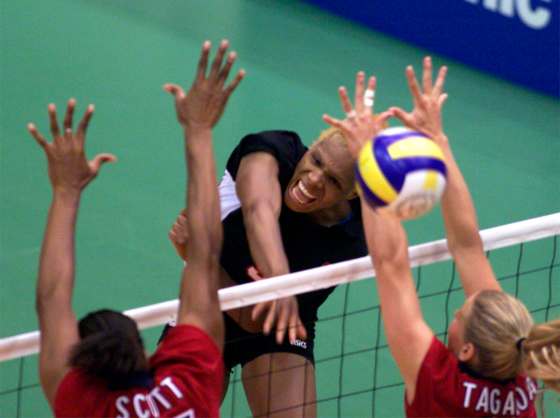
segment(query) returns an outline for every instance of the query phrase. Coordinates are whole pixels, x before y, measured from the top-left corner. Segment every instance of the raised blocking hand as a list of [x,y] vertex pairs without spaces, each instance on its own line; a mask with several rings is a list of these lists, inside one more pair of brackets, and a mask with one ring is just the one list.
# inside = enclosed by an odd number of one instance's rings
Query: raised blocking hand
[[376,78],[372,75],[368,81],[367,88],[364,89],[365,73],[361,71],[356,74],[355,91],[355,102],[353,107],[348,95],[346,88],[342,85],[338,90],[341,103],[343,110],[346,114],[346,118],[342,120],[337,119],[325,114],[322,119],[330,125],[339,129],[344,133],[348,141],[348,145],[351,155],[356,158],[364,144],[376,136],[380,131],[386,127],[387,121],[391,116],[391,113],[387,111],[378,115],[374,115],[373,110],[376,85]]
[[49,104],[48,109],[51,133],[53,138],[52,142],[48,142],[41,133],[39,133],[34,123],[28,123],[28,130],[36,141],[43,149],[47,157],[49,178],[54,192],[65,191],[81,192],[97,175],[102,164],[116,161],[116,157],[111,154],[104,153],[96,155],[92,160],[88,161],[85,154],[85,144],[86,132],[94,110],[94,106],[90,104],[75,131],[73,131],[73,116],[76,103],[75,99],[69,99],[61,133],[57,119],[56,108],[54,104]]
[[244,76],[246,71],[240,70],[230,84],[225,86],[226,81],[236,58],[236,52],[230,52],[224,65],[223,58],[230,43],[224,39],[220,44],[219,48],[208,75],[206,75],[209,52],[212,44],[208,41],[204,41],[198,65],[196,77],[187,94],[178,84],[165,84],[163,88],[175,97],[175,104],[178,121],[186,130],[199,129],[206,130],[211,128],[219,121],[229,98]]
[[405,72],[410,92],[411,92],[413,103],[413,111],[407,112],[398,107],[391,107],[390,112],[406,126],[412,129],[422,132],[437,142],[446,141],[442,126],[441,111],[444,104],[448,96],[443,91],[444,84],[447,72],[447,67],[443,66],[440,68],[434,85],[432,81],[432,61],[430,57],[424,57],[423,64],[422,89],[420,87],[417,80],[412,66],[408,66]]

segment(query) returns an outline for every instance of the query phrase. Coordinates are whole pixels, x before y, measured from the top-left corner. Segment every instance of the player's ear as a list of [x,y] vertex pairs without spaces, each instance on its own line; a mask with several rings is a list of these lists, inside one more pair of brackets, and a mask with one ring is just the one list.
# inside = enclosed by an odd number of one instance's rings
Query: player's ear
[[476,353],[476,349],[474,345],[469,342],[465,342],[459,351],[458,356],[459,360],[463,362],[468,362],[474,358]]

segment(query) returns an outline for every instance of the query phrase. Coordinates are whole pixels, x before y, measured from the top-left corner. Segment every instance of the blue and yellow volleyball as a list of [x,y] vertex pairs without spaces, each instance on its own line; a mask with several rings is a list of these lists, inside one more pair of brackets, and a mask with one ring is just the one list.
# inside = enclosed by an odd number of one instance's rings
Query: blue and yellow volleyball
[[377,137],[365,144],[360,153],[355,167],[357,187],[361,197],[367,201],[373,208],[386,208],[402,219],[411,219],[421,216],[429,211],[438,203],[445,188],[447,171],[442,150],[438,145],[424,134],[402,127],[393,127],[381,131]]

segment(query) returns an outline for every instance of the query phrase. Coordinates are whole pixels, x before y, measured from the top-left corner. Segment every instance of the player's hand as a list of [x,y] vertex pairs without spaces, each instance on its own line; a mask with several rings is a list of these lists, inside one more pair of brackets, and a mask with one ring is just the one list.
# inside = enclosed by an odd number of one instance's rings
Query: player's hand
[[290,343],[294,343],[297,338],[306,339],[307,337],[306,331],[300,319],[297,298],[293,296],[285,298],[279,299],[273,301],[260,303],[255,306],[252,312],[252,319],[255,320],[266,312],[266,317],[263,326],[263,333],[268,336],[275,325],[276,328],[276,340],[279,345],[283,342],[287,330]]
[[163,88],[174,96],[177,116],[179,122],[187,131],[211,129],[219,120],[230,96],[245,75],[245,70],[239,70],[231,84],[224,86],[236,57],[236,52],[230,52],[227,56],[225,64],[223,64],[223,59],[229,44],[227,40],[222,40],[208,75],[207,70],[208,57],[212,44],[208,41],[204,42],[198,65],[197,75],[187,94],[178,84],[165,84]]
[[180,213],[176,219],[169,232],[168,236],[177,253],[182,260],[187,261],[187,248],[189,235],[188,234],[187,222],[186,209],[183,209]]
[[342,120],[337,119],[325,114],[322,119],[330,125],[339,129],[344,133],[348,141],[348,145],[351,155],[356,159],[361,149],[366,142],[374,138],[387,124],[387,120],[391,117],[391,113],[387,112],[377,115],[373,113],[376,84],[376,79],[373,75],[368,79],[367,87],[364,91],[364,83],[365,73],[361,71],[356,74],[355,91],[355,102],[353,107],[345,87],[341,86],[338,91],[343,110],[346,114],[346,118]]
[[28,123],[28,130],[35,140],[43,149],[46,155],[48,164],[48,173],[52,187],[55,192],[63,191],[80,192],[96,177],[102,165],[107,162],[113,162],[117,160],[114,155],[105,153],[96,155],[92,160],[88,161],[85,155],[85,139],[88,126],[94,111],[94,105],[89,105],[76,130],[73,132],[73,116],[76,103],[75,99],[69,99],[68,104],[61,132],[57,119],[56,108],[54,104],[49,104],[48,109],[51,133],[53,138],[52,142],[48,142],[41,133],[39,133],[34,123]]
[[401,120],[403,124],[409,128],[423,133],[437,142],[447,141],[442,128],[441,112],[442,108],[448,96],[443,91],[444,84],[447,72],[447,66],[442,66],[439,70],[435,84],[432,83],[432,61],[430,57],[425,57],[423,63],[422,89],[419,85],[412,66],[406,68],[406,77],[413,101],[413,111],[407,112],[398,107],[389,108],[392,115]]

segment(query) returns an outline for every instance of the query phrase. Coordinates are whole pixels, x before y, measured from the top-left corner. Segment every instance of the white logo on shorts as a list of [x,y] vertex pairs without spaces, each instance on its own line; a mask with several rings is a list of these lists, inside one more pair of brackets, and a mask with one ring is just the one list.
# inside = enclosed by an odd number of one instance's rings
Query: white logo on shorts
[[305,341],[298,339],[297,339],[292,343],[290,343],[291,345],[299,347],[305,349],[307,349],[307,343]]

